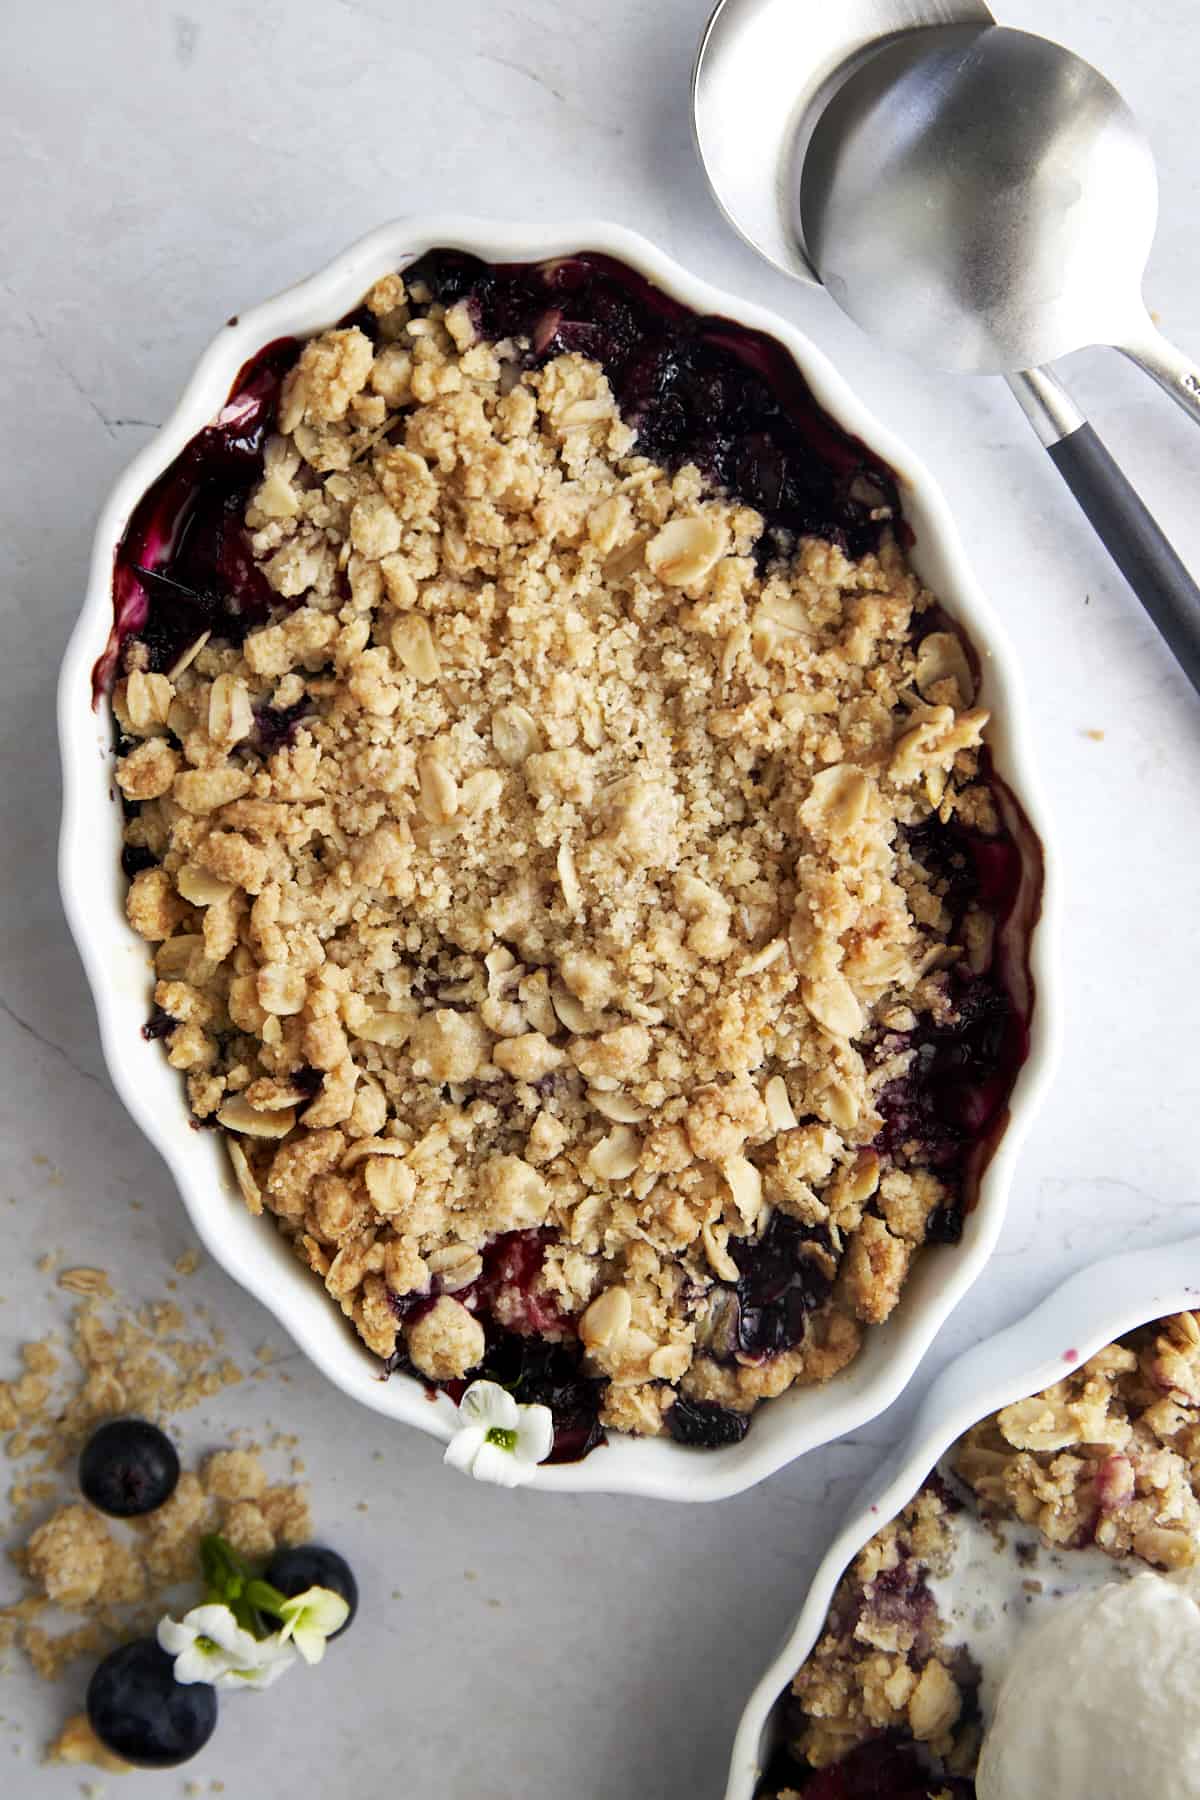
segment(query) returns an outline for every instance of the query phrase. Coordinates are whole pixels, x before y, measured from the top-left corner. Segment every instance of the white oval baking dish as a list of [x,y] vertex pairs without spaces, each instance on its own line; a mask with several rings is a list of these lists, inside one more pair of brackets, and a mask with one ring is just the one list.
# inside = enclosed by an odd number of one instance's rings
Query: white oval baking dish
[[[981,702],[994,710],[988,737],[997,770],[1015,792],[1045,852],[1047,835],[1013,656],[972,572],[945,500],[933,479],[891,431],[876,420],[818,349],[779,317],[703,283],[633,231],[589,219],[552,225],[502,224],[436,216],[385,224],[308,279],[228,322],[202,356],[174,413],[120,477],[99,518],[84,604],[63,661],[58,703],[64,793],[59,878],[64,906],[91,985],[110,1077],[131,1115],[166,1160],[200,1238],[217,1261],[273,1312],[318,1367],[346,1393],[386,1416],[448,1440],[456,1412],[444,1395],[434,1403],[410,1376],[380,1380],[378,1366],[266,1219],[251,1218],[236,1193],[217,1134],[191,1128],[179,1079],[156,1044],[141,1037],[152,987],[145,949],[126,924],[119,864],[121,813],[113,783],[108,708],[92,708],[91,676],[111,628],[113,556],[132,510],[148,486],[224,404],[239,368],[277,337],[308,335],[347,314],[376,279],[436,245],[465,250],[491,261],[536,260],[588,249],[615,256],[697,312],[718,314],[777,338],[795,359],[820,405],[894,468],[914,536],[913,564],[970,636],[981,662]],[[1029,966],[1036,992],[1029,1056],[1012,1095],[1009,1121],[984,1175],[959,1247],[922,1257],[891,1321],[870,1333],[860,1358],[826,1387],[791,1391],[761,1409],[748,1436],[736,1446],[702,1454],[667,1441],[617,1438],[582,1462],[538,1468],[533,1484],[555,1492],[619,1492],[693,1501],[717,1499],[746,1489],[806,1452],[864,1424],[897,1398],[941,1324],[981,1272],[999,1233],[1018,1149],[1051,1073],[1059,1020],[1053,978],[1055,881],[1048,866],[1040,922],[1033,934]]]

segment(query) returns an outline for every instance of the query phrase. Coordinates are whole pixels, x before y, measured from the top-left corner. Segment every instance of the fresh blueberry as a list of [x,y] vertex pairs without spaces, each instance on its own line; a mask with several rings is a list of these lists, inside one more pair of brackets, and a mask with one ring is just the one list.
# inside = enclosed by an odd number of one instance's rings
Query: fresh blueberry
[[174,1660],[149,1636],[119,1647],[108,1655],[94,1671],[87,1692],[87,1714],[94,1733],[109,1751],[138,1768],[170,1768],[198,1754],[211,1736],[218,1718],[217,1690],[205,1683],[179,1684],[174,1680]]
[[264,1579],[287,1597],[299,1594],[314,1586],[324,1587],[340,1595],[349,1605],[349,1614],[343,1626],[329,1636],[331,1641],[348,1629],[356,1614],[358,1603],[358,1590],[354,1575],[344,1558],[334,1550],[315,1545],[278,1550],[266,1569]]
[[79,1483],[84,1496],[96,1508],[112,1516],[126,1518],[146,1514],[162,1506],[173,1494],[180,1475],[179,1459],[172,1443],[158,1427],[141,1419],[117,1419],[101,1425],[84,1447],[79,1464]]
[[712,1449],[738,1443],[745,1437],[750,1425],[750,1414],[734,1412],[715,1403],[678,1398],[666,1416],[667,1429],[677,1442],[690,1446]]

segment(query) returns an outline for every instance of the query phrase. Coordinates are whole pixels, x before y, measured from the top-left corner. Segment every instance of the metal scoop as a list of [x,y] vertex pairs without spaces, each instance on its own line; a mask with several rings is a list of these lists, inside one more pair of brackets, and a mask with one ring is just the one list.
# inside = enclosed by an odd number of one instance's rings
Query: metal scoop
[[803,240],[830,294],[865,330],[922,361],[963,373],[1011,373],[1095,344],[1114,344],[1144,368],[1200,423],[1200,368],[1161,337],[1146,312],[1140,290],[1157,218],[1157,182],[1152,152],[1132,112],[1104,76],[1067,49],[1025,31],[967,24],[912,32],[878,49],[847,78],[823,110],[809,141],[799,180]]
[[693,78],[693,113],[700,160],[724,212],[754,247],[792,275],[820,281],[863,328],[938,367],[1004,374],[1056,466],[1192,681],[1200,689],[1200,589],[1065,389],[1041,362],[1091,342],[1117,342],[1200,420],[1200,372],[1157,335],[1138,292],[1156,216],[1156,179],[1146,142],[1114,89],[1086,63],[1044,40],[996,27],[983,0],[844,0],[840,7],[783,0],[721,0],[702,39]]

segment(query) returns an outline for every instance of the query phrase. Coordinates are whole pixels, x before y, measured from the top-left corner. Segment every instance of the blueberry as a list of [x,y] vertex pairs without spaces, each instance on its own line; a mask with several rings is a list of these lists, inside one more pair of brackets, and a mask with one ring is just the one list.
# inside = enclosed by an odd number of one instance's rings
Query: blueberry
[[805,1226],[776,1211],[761,1238],[734,1240],[729,1247],[740,1272],[737,1288],[738,1305],[738,1347],[750,1355],[771,1355],[791,1348],[803,1340],[809,1315],[824,1305],[833,1285],[826,1265],[833,1249],[825,1228]]
[[159,1428],[141,1419],[120,1419],[107,1422],[95,1432],[82,1451],[78,1471],[81,1490],[94,1507],[110,1515],[123,1518],[144,1515],[162,1506],[173,1494],[181,1472],[178,1456],[171,1442]]
[[152,1009],[149,1017],[141,1029],[141,1034],[144,1039],[151,1041],[165,1037],[174,1030],[179,1022],[156,1004]]
[[317,1545],[283,1549],[276,1552],[265,1572],[264,1579],[287,1597],[297,1595],[314,1586],[327,1588],[340,1595],[349,1605],[349,1614],[343,1626],[329,1636],[331,1641],[348,1629],[356,1614],[358,1603],[358,1590],[354,1575],[344,1558],[336,1551]]
[[667,1427],[672,1437],[681,1444],[708,1449],[714,1449],[738,1443],[745,1437],[750,1425],[750,1415],[734,1412],[715,1403],[693,1401],[682,1398],[676,1400],[666,1416]]
[[137,1767],[170,1768],[190,1759],[205,1746],[215,1727],[219,1710],[216,1690],[206,1683],[178,1684],[174,1679],[174,1660],[149,1636],[114,1649],[97,1667],[88,1686],[86,1705],[91,1728],[109,1751]]
[[125,845],[121,855],[121,867],[127,878],[131,880],[139,873],[146,869],[156,866],[157,860],[153,853],[143,846]]

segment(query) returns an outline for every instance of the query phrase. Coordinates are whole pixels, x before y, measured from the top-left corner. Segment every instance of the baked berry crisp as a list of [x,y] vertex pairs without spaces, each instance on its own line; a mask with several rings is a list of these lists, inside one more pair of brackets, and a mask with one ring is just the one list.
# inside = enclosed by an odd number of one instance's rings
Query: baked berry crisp
[[978,1609],[963,1607],[968,1629],[947,1616],[971,1532],[988,1537],[986,1578],[999,1593],[1014,1584],[1024,1605],[1142,1568],[1174,1572],[1200,1564],[1200,1313],[1187,1312],[1137,1328],[1044,1391],[1002,1409],[968,1431],[912,1501],[864,1547],[838,1585],[821,1638],[792,1683],[786,1744],[760,1793],[767,1800],[852,1800],[861,1795],[886,1800],[972,1796],[985,1718],[979,1704],[981,1685],[998,1679],[968,1623]]
[[243,371],[224,410],[162,476],[134,515],[116,561],[114,633],[96,675],[115,712],[130,924],[154,947],[153,1017],[197,1120],[221,1128],[246,1205],[269,1213],[379,1359],[450,1390],[481,1371],[554,1408],[557,1456],[582,1455],[610,1428],[708,1446],[736,1442],[760,1398],[835,1375],[891,1310],[923,1245],[954,1243],[1025,1053],[1031,993],[1025,955],[1041,877],[1035,839],[988,763],[971,649],[910,570],[893,475],[819,409],[782,347],[719,319],[702,319],[600,255],[500,268],[437,251],[373,287],[359,312],[309,341],[272,344]]

